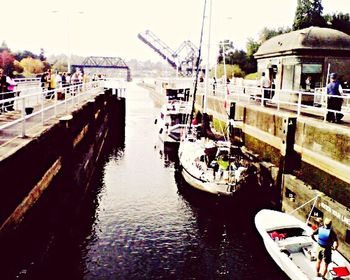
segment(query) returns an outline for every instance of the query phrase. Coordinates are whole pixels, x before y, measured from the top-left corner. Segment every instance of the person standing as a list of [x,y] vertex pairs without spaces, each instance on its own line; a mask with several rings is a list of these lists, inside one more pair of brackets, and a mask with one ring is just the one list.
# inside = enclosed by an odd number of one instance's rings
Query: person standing
[[312,79],[310,75],[308,76],[307,77],[305,81],[305,90],[308,92],[310,92],[312,88]]
[[215,95],[216,87],[217,83],[215,75],[213,78],[213,95]]
[[47,72],[43,72],[45,73],[42,73],[41,78],[41,86],[43,90],[46,90],[47,88]]
[[266,105],[266,101],[270,96],[271,82],[269,78],[265,75],[265,72],[262,72],[262,76],[261,78],[260,85],[263,90],[263,97],[264,101],[263,102],[264,106]]
[[55,96],[55,91],[57,86],[56,81],[56,74],[54,70],[52,73],[51,71],[50,78],[50,83],[49,88],[50,92],[48,93],[49,97],[49,99],[54,98]]
[[330,82],[327,86],[327,97],[328,95],[327,102],[327,113],[326,120],[329,122],[333,122],[340,123],[343,116],[343,115],[344,114],[340,113],[342,105],[342,99],[341,97],[343,93],[342,87],[337,79],[337,74],[335,73],[331,73],[330,76]]
[[63,72],[61,79],[62,79],[62,86],[65,87],[67,86],[66,72]]
[[56,71],[55,74],[55,80],[56,88],[59,89],[62,87],[62,76],[60,72]]
[[6,76],[5,74],[4,76],[4,71],[1,67],[0,69],[0,102],[0,114],[6,111],[5,104],[1,102],[2,101],[6,98],[7,87]]
[[[14,91],[17,84],[14,79],[14,75],[12,72],[6,77],[7,89],[8,93],[7,94],[7,98],[14,98],[15,96],[15,95]],[[14,100],[10,101],[5,105],[7,105],[6,108],[7,111],[14,111]]]
[[[324,222],[324,226],[319,227],[312,233],[311,238],[315,241],[318,243],[318,253],[316,267],[317,277],[323,277],[327,274],[328,268],[329,263],[331,263],[332,259],[331,257],[332,253],[332,249],[336,250],[338,246],[338,240],[336,235],[332,229],[332,222],[330,219],[326,218]],[[322,274],[320,272],[320,268],[323,259],[324,263],[324,270]],[[318,240],[316,241],[315,235],[318,235]]]

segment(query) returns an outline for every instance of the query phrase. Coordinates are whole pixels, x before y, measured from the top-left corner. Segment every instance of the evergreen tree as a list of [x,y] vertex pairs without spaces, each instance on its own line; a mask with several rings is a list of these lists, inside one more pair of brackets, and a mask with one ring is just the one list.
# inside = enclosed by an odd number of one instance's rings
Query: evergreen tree
[[4,41],[3,41],[0,47],[0,53],[2,53],[4,51],[10,52],[10,50],[6,42]]
[[30,51],[26,50],[22,51],[18,51],[15,55],[16,60],[20,61],[25,58],[29,57],[34,59],[38,59],[39,57],[39,56]]
[[322,15],[323,10],[322,1],[320,0],[298,0],[298,2],[293,25],[293,30],[297,30],[313,26],[325,27],[326,26],[326,22]]
[[46,60],[45,53],[44,49],[42,47],[40,50],[39,58],[41,61],[45,61]]
[[270,39],[271,38],[285,33],[289,33],[291,30],[291,28],[289,27],[280,27],[276,29],[272,29],[265,27],[260,31],[259,36],[260,43],[262,43]]
[[338,30],[350,35],[350,16],[347,12],[346,14],[341,13],[337,13],[339,14],[326,15],[325,18],[326,18],[330,28]]

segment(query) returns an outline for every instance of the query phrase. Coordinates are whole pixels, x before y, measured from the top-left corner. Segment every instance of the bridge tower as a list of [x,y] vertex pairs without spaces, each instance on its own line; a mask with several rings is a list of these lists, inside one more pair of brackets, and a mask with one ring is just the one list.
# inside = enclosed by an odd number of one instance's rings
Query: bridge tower
[[172,49],[165,43],[153,33],[149,30],[147,30],[138,34],[138,38],[147,45],[151,48],[170,64],[170,66],[176,70],[183,75],[188,75],[195,71],[197,58],[198,54],[198,48],[190,41],[184,41],[175,51]]

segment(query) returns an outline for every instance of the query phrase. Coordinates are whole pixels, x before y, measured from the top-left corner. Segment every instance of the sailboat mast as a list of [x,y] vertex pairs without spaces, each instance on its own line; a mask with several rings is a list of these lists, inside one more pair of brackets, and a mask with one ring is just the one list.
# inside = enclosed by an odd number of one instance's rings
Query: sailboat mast
[[207,61],[205,69],[205,89],[203,101],[203,114],[207,112],[207,97],[209,86],[209,69],[210,51],[211,33],[211,26],[212,8],[212,0],[209,0],[209,4],[208,27],[207,49]]
[[192,102],[191,111],[189,118],[190,119],[189,124],[189,128],[191,129],[193,117],[197,91],[199,74],[200,69],[201,55],[202,45],[203,39],[203,35],[205,19],[205,14],[206,10],[207,0],[204,0],[204,3],[202,21],[201,30],[199,47],[198,52],[198,57],[196,63],[196,71],[194,87]]

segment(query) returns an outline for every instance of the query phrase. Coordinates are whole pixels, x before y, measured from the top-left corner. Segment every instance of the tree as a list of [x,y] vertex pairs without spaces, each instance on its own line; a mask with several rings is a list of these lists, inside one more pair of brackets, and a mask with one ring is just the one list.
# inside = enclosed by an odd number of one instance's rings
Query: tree
[[46,61],[45,52],[43,48],[40,49],[39,59],[42,61]]
[[246,54],[246,60],[244,65],[240,65],[243,70],[247,73],[253,73],[257,71],[257,62],[255,58],[254,59],[254,55],[258,50],[262,43],[275,36],[290,32],[292,28],[288,27],[280,27],[276,29],[270,29],[266,27],[259,32],[259,38],[257,41],[252,38],[248,38],[248,40],[246,44],[247,53]]
[[15,56],[16,60],[21,61],[25,58],[28,58],[39,59],[39,56],[30,51],[26,50],[22,51],[20,51],[15,54]]
[[[232,77],[244,77],[245,75],[245,74],[242,70],[239,65],[235,64],[236,65],[225,65],[226,67],[226,75],[228,79],[232,79]],[[222,64],[218,64],[217,67],[217,77],[219,78],[223,77],[224,73],[224,65]]]
[[52,67],[54,69],[60,72],[67,72],[68,70],[68,66],[67,61],[57,60],[59,61],[56,61]]
[[6,50],[5,50],[1,52],[0,57],[0,66],[3,70],[4,69],[5,74],[8,74],[12,72],[13,70],[13,63],[15,60],[14,55],[10,53]]
[[252,38],[248,38],[246,45],[247,53],[247,57],[250,58],[254,58],[254,54],[256,53],[261,44],[257,41],[256,41]]
[[13,64],[13,69],[14,67],[13,71],[17,73],[14,74],[19,74],[23,73],[24,69],[20,64],[20,62],[16,60],[15,60]]
[[286,33],[288,33],[292,30],[291,29],[290,27],[280,27],[276,29],[270,29],[266,27],[259,32],[259,39],[260,43],[262,43],[273,37]]
[[34,59],[30,57],[26,57],[28,58],[23,58],[20,62],[20,66],[22,66],[24,70],[24,76],[30,76],[33,74],[39,74],[43,72],[44,66],[43,62],[38,59]]
[[326,15],[325,18],[330,28],[338,30],[350,35],[350,16],[347,12],[346,14],[341,13],[337,13],[339,14]]
[[10,48],[9,50],[7,43],[4,41],[3,41],[0,47],[0,53],[2,53],[4,51],[10,52]]
[[[219,43],[219,53],[217,59],[217,63],[219,64],[223,64],[224,57],[225,59],[225,64],[230,65],[238,65],[240,69],[240,70],[243,74],[238,74],[239,76],[243,75],[244,76],[244,73],[248,73],[255,72],[256,70],[256,61],[253,56],[252,58],[247,57],[247,53],[245,51],[236,49],[235,48],[232,41],[228,40],[224,40]],[[239,72],[238,70],[237,73]]]
[[224,55],[225,55],[225,63],[230,64],[228,60],[229,53],[231,53],[233,52],[235,48],[234,47],[233,42],[227,39],[224,40],[219,42],[219,53],[217,59],[217,63],[222,63]]
[[43,72],[47,71],[47,70],[51,69],[51,65],[48,61],[44,60],[46,61],[42,61],[43,65]]
[[320,0],[298,0],[293,26],[293,30],[298,30],[312,26],[326,27],[326,22],[322,15],[323,10],[322,1]]

